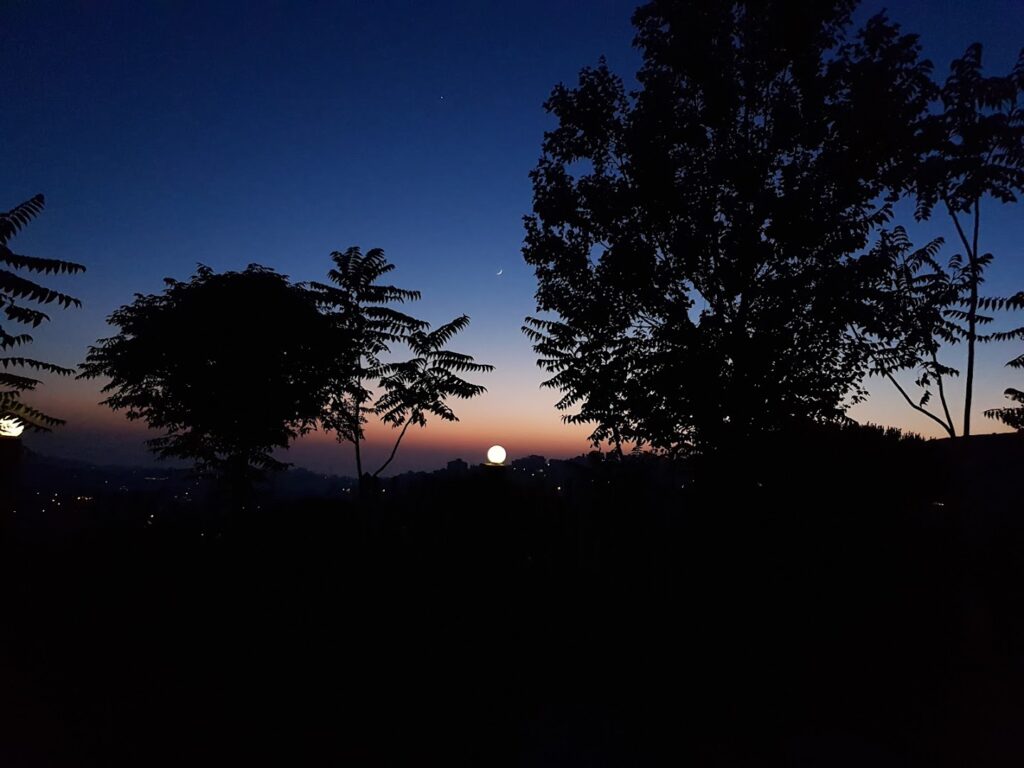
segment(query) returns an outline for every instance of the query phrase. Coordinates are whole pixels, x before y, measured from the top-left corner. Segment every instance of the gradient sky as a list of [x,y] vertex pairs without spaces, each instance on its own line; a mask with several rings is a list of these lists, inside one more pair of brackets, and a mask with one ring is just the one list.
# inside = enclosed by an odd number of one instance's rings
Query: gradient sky
[[[300,280],[321,279],[329,266],[329,252],[353,245],[383,247],[396,266],[394,283],[424,292],[414,313],[437,324],[465,311],[473,322],[454,347],[498,368],[478,379],[490,389],[484,397],[455,407],[462,421],[410,431],[393,469],[432,468],[457,455],[478,462],[489,444],[500,441],[512,454],[573,455],[587,449],[586,428],[563,426],[520,325],[533,310],[534,278],[521,258],[522,216],[531,206],[528,172],[536,163],[543,131],[553,125],[540,106],[556,82],[573,82],[579,69],[604,54],[613,69],[628,78],[638,65],[629,19],[636,1],[566,2],[138,2],[4,0],[0,4],[0,208],[7,209],[38,192],[47,194],[47,210],[12,243],[18,252],[83,262],[87,274],[48,282],[84,299],[84,308],[60,313],[37,331],[33,355],[69,366],[81,362],[89,344],[108,332],[104,317],[138,292],[158,292],[166,275],[184,280],[200,262],[222,271],[262,263]],[[944,74],[950,60],[975,40],[985,43],[985,63],[992,73],[1007,72],[1024,41],[1024,4],[1016,0],[894,2],[889,14],[922,36],[925,52]],[[98,405],[100,383],[50,379],[30,402],[70,421],[58,432],[25,440],[40,452],[104,463],[148,463],[145,429]],[[987,286],[994,294],[1024,288],[1024,208],[987,212],[982,245],[997,255]],[[1000,404],[1005,386],[1022,384],[1002,364],[1021,350],[1003,346],[981,350],[979,370],[977,431],[998,430],[979,410]],[[875,383],[872,398],[852,411],[854,417],[934,435],[934,425],[905,406],[889,388]],[[318,470],[352,473],[351,449],[321,433],[300,440],[285,459]],[[370,430],[371,460],[386,454],[386,430]],[[942,220],[914,235],[952,235]],[[858,18],[880,9],[883,3],[864,2]]]

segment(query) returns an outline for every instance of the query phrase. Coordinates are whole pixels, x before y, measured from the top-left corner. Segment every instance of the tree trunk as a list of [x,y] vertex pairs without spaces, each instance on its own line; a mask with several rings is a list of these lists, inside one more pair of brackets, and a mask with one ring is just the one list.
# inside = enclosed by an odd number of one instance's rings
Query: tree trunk
[[971,276],[969,317],[968,318],[968,354],[965,384],[965,402],[963,436],[968,437],[971,433],[971,413],[974,375],[977,319],[979,271],[978,262],[978,246],[980,219],[980,201],[976,199],[974,206],[974,217],[973,242],[968,254]]
[[364,484],[362,468],[360,442],[359,417],[359,410],[360,406],[358,401],[355,406],[355,423],[353,433],[353,441],[355,452],[358,487],[359,494],[362,495],[364,488]]

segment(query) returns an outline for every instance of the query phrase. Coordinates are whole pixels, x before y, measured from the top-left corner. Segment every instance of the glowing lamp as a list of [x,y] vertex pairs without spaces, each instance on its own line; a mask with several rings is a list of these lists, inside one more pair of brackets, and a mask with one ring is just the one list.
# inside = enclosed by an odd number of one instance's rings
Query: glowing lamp
[[501,445],[494,445],[487,450],[487,463],[494,465],[501,465],[505,462],[507,455],[506,451]]
[[14,438],[18,437],[23,433],[24,429],[23,423],[16,419],[9,417],[0,418],[0,438]]

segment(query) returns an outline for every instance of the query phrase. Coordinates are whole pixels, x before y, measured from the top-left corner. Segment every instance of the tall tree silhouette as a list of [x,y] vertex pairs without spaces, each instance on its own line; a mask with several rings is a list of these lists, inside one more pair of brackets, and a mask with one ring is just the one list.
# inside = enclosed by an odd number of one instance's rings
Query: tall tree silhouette
[[102,391],[110,395],[102,402],[165,433],[147,443],[160,456],[192,459],[200,469],[216,472],[233,487],[244,489],[259,472],[286,466],[270,454],[313,427],[321,412],[334,374],[333,363],[339,331],[319,310],[314,294],[269,269],[254,265],[241,272],[216,273],[202,264],[187,283],[168,278],[162,294],[136,296],[133,302],[114,311],[107,321],[119,331],[90,348],[81,377],[109,377]]
[[329,308],[331,316],[344,334],[345,346],[337,351],[338,358],[343,361],[339,377],[334,381],[323,419],[324,426],[335,432],[339,441],[353,443],[359,479],[363,477],[361,445],[368,414],[373,413],[373,393],[367,386],[381,375],[382,356],[390,352],[392,345],[403,340],[412,332],[425,329],[428,324],[390,306],[418,300],[421,292],[379,283],[380,279],[395,268],[386,258],[382,249],[374,248],[363,254],[359,247],[351,247],[343,252],[333,252],[331,256],[334,266],[328,273],[330,284],[312,282],[311,287],[317,294],[321,305]]
[[[8,244],[23,227],[44,209],[45,200],[40,193],[9,211],[0,214],[0,306],[6,319],[14,323],[36,327],[51,318],[37,306],[55,303],[65,308],[81,306],[81,302],[72,296],[47,288],[15,271],[48,274],[71,274],[83,272],[86,267],[73,262],[15,254]],[[8,418],[34,431],[46,431],[65,422],[46,414],[22,401],[23,392],[33,391],[42,382],[33,376],[15,373],[16,368],[65,376],[73,374],[73,369],[19,355],[0,356],[0,418]],[[0,354],[32,342],[31,334],[6,329],[0,324]]]
[[1021,307],[1017,298],[982,298],[980,289],[986,267],[991,263],[992,254],[983,251],[980,238],[982,204],[987,199],[1011,204],[1024,189],[1024,50],[1012,71],[1006,76],[985,77],[982,73],[982,45],[974,43],[953,64],[941,92],[942,109],[924,120],[926,157],[918,174],[916,218],[928,219],[937,206],[949,216],[964,254],[951,263],[952,280],[964,288],[943,314],[946,319],[957,321],[943,327],[956,339],[965,340],[967,351],[962,434],[970,436],[976,349],[976,343],[1024,337],[1024,328],[1003,332],[979,333],[979,327],[993,323],[989,310]]
[[746,435],[798,422],[843,420],[846,406],[863,395],[860,384],[869,354],[850,326],[861,310],[869,276],[856,257],[891,215],[891,204],[907,183],[917,155],[916,134],[932,93],[929,64],[920,60],[917,40],[878,15],[852,37],[848,35],[853,2],[650,2],[635,12],[636,44],[643,56],[638,90],[630,94],[604,63],[582,70],[577,87],[557,86],[545,106],[559,124],[545,135],[542,157],[533,172],[533,214],[527,217],[524,255],[538,278],[537,307],[543,315],[526,320],[542,363],[579,411],[568,418],[596,422],[595,442],[614,434],[669,452],[741,442]]
[[[493,367],[476,363],[471,356],[444,349],[453,336],[466,327],[470,319],[464,315],[430,332],[428,324],[390,306],[420,299],[420,292],[379,283],[381,278],[395,269],[378,247],[363,254],[357,246],[331,255],[335,266],[329,273],[330,284],[314,283],[310,286],[345,338],[345,345],[337,350],[340,364],[322,420],[325,427],[334,430],[340,441],[353,443],[360,484],[364,478],[361,447],[368,415],[375,414],[400,431],[388,460],[371,475],[375,478],[391,463],[410,424],[425,426],[428,413],[450,421],[458,420],[446,402],[449,397],[470,398],[485,392],[485,387],[464,381],[457,373],[490,371]],[[407,344],[415,356],[404,362],[384,361],[398,342]],[[375,383],[380,392],[376,399],[370,387]]]

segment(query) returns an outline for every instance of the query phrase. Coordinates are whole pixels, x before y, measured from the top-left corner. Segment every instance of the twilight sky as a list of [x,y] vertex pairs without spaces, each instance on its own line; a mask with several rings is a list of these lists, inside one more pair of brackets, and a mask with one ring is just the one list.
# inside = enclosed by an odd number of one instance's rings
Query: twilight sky
[[[479,379],[490,391],[478,400],[455,405],[462,422],[410,431],[393,469],[433,468],[456,456],[479,462],[490,443],[501,442],[513,457],[531,452],[563,457],[587,450],[585,428],[562,425],[520,325],[533,310],[534,277],[520,256],[521,216],[530,209],[529,171],[536,163],[543,131],[553,125],[540,106],[556,82],[573,82],[579,69],[604,54],[613,70],[629,78],[638,65],[629,19],[637,0],[477,2],[285,2],[4,0],[0,5],[0,209],[8,209],[39,191],[47,195],[47,210],[12,242],[18,252],[86,263],[85,275],[47,282],[84,299],[83,309],[52,313],[54,321],[37,329],[32,355],[67,365],[80,363],[89,344],[108,333],[104,318],[136,292],[158,292],[165,276],[187,279],[198,261],[221,271],[260,262],[299,280],[323,279],[332,249],[381,246],[396,265],[394,283],[424,292],[413,313],[437,324],[465,311],[473,322],[454,347],[498,368]],[[950,60],[976,39],[984,43],[987,71],[1004,74],[1024,44],[1024,5],[1017,0],[892,0],[889,14],[922,36],[925,53],[944,75]],[[26,438],[40,452],[104,463],[149,463],[145,429],[98,405],[100,383],[51,379],[29,402],[70,420],[58,433]],[[994,294],[1024,288],[1024,208],[986,211],[983,247],[997,256],[986,287]],[[1021,384],[1003,364],[1021,350],[1002,345],[980,351],[976,431],[997,431],[997,425],[980,417],[980,410],[1000,404],[1004,387]],[[884,383],[872,383],[873,398],[851,411],[856,418],[936,435],[937,427],[905,406]],[[351,449],[320,433],[301,440],[284,459],[313,469],[352,473]],[[388,432],[378,428],[370,432],[371,457],[386,455]],[[917,238],[954,234],[939,220],[911,233]],[[861,19],[884,6],[867,0],[857,14]],[[961,364],[960,350],[946,362]]]

